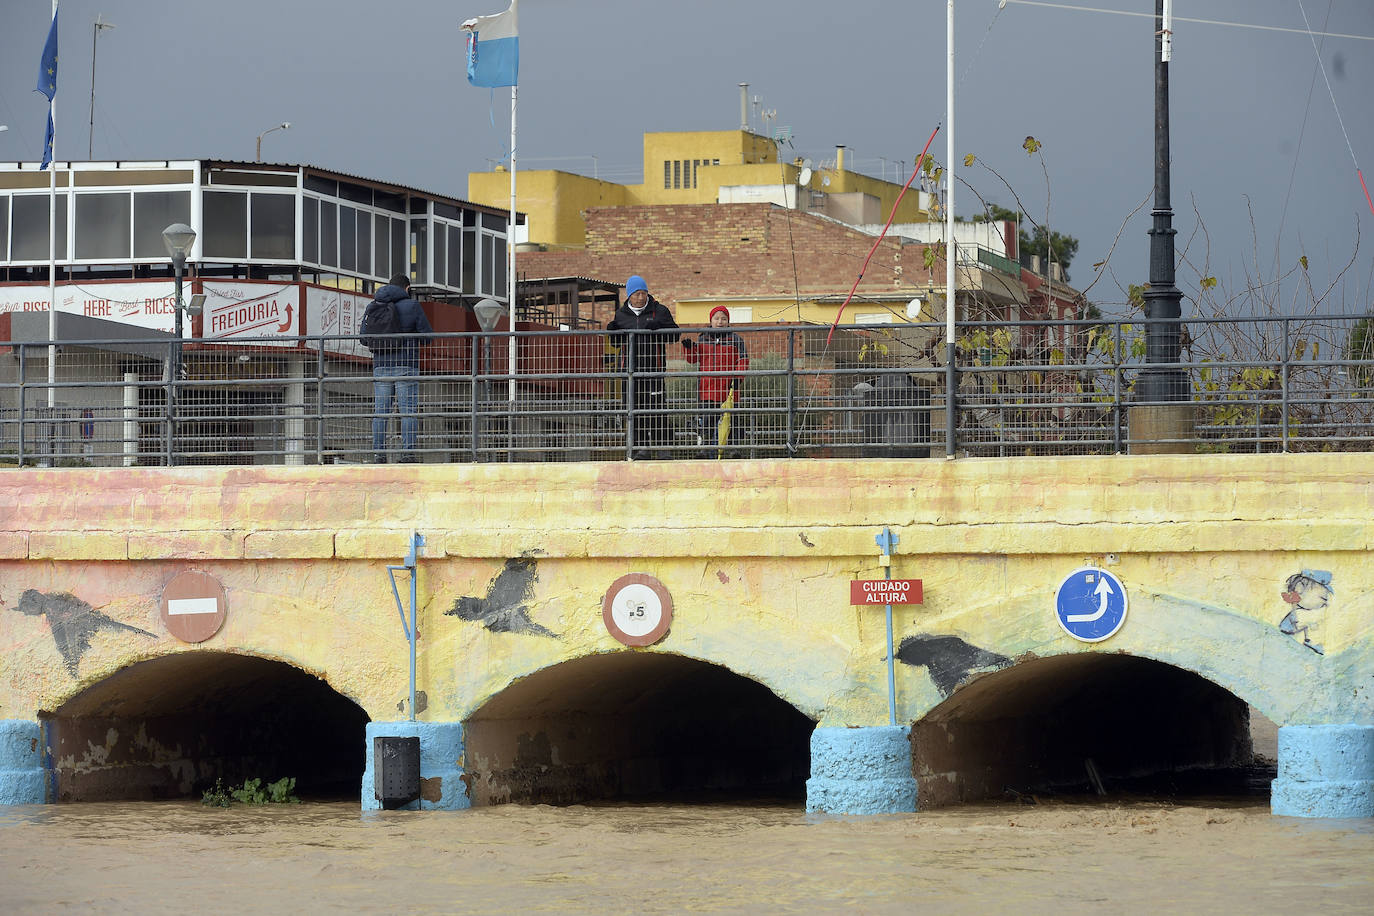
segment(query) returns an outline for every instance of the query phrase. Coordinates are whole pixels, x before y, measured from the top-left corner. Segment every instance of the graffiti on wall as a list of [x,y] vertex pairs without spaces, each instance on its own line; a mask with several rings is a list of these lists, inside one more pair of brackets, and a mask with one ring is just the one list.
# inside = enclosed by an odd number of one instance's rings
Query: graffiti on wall
[[1002,668],[1011,664],[1012,660],[1006,656],[974,646],[955,636],[918,634],[903,639],[895,655],[898,660],[909,665],[926,667],[932,681],[942,697],[946,698],[975,670],[987,668]]
[[1327,606],[1334,595],[1331,572],[1319,570],[1303,570],[1292,575],[1286,580],[1281,596],[1290,609],[1278,625],[1280,631],[1297,639],[1306,647],[1319,654],[1324,654],[1324,631]]
[[17,609],[28,616],[46,616],[57,648],[72,678],[77,678],[80,661],[90,647],[92,635],[101,630],[128,632],[155,639],[155,634],[127,624],[121,623],[97,611],[88,603],[68,593],[44,593],[29,588],[21,594]]
[[533,596],[534,584],[537,579],[537,565],[535,559],[528,557],[506,559],[502,569],[490,580],[485,597],[462,596],[444,613],[468,621],[479,622],[490,631],[500,633],[520,633],[558,639],[557,634],[535,622],[529,617],[529,602]]

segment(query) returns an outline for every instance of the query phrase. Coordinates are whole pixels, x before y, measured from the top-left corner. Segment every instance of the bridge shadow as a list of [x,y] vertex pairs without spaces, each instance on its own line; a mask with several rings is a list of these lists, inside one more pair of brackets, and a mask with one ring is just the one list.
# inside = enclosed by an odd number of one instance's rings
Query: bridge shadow
[[195,651],[164,656],[131,665],[98,682],[51,711],[40,711],[52,760],[58,801],[134,800],[197,797],[219,779],[228,787],[256,777],[266,782],[289,776],[297,779],[297,794],[304,798],[356,798],[364,767],[364,734],[368,716],[360,707],[331,688],[325,681],[285,662],[212,651]]
[[507,803],[577,804],[600,800],[696,802],[734,801],[803,803],[810,766],[809,740],[816,723],[758,683],[720,666],[666,653],[626,652],[590,656],[551,666],[511,685],[478,709],[466,723],[466,764],[474,806]]
[[955,692],[913,726],[913,759],[921,809],[984,799],[1030,799],[1045,795],[1172,797],[1267,795],[1272,764],[1255,755],[1251,737],[1251,709],[1245,701],[1197,674],[1158,661],[1121,654],[1083,653],[1030,660],[980,677]]

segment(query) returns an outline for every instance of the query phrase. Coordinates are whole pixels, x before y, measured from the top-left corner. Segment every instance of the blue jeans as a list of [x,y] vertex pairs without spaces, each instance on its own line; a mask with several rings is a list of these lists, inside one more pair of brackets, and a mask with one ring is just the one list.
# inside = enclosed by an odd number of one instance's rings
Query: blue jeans
[[402,448],[410,452],[415,448],[418,429],[418,379],[397,380],[401,377],[418,375],[418,368],[400,366],[374,367],[374,415],[372,421],[372,445],[374,453],[385,451],[392,406],[394,396],[401,419]]

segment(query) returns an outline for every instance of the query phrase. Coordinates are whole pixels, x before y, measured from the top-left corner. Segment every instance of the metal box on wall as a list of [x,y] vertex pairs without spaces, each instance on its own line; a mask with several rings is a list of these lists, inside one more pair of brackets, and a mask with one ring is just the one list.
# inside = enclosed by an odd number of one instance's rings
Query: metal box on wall
[[383,736],[374,738],[373,755],[374,777],[374,795],[384,809],[395,809],[416,801],[420,796],[420,737]]

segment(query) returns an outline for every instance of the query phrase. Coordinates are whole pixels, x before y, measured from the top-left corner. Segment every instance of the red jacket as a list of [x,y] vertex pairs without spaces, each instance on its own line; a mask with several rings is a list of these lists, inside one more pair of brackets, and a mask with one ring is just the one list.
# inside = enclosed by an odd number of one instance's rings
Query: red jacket
[[[688,347],[684,341],[685,359],[698,366],[701,372],[745,372],[748,368],[749,362],[743,340],[737,333],[724,329],[702,331],[698,336],[694,347]],[[704,375],[699,378],[699,399],[716,404],[723,404],[732,386],[738,388],[742,386],[742,376],[710,376]]]

